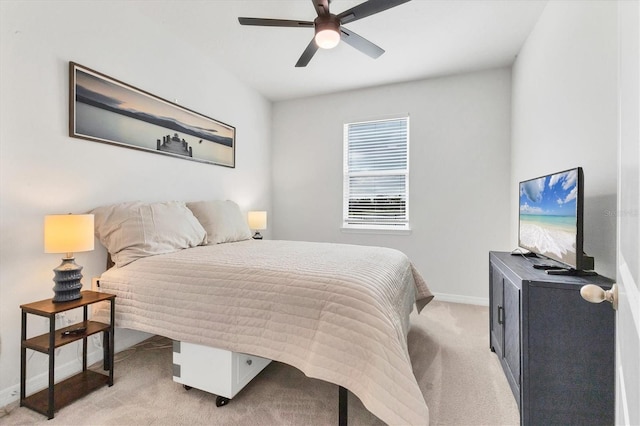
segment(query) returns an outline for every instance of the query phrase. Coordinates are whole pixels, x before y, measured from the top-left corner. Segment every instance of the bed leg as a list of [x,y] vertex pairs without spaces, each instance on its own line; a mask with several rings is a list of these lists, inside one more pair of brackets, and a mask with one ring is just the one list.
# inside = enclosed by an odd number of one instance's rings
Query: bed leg
[[339,385],[339,417],[338,426],[347,426],[348,415],[347,410],[347,406],[348,396],[347,389]]

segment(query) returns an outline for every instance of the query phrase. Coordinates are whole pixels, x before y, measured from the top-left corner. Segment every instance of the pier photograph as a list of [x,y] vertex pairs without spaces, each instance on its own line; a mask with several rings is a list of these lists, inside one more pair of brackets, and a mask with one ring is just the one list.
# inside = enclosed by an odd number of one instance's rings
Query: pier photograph
[[70,67],[70,136],[145,150],[171,156],[230,167],[235,167],[235,128],[126,84],[102,74],[71,62]]

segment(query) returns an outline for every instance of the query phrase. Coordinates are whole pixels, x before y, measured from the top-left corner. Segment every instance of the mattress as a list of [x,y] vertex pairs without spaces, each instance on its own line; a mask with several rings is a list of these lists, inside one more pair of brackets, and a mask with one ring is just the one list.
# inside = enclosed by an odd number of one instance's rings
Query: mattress
[[407,345],[410,313],[415,305],[420,311],[433,297],[427,286],[406,255],[394,249],[340,244],[263,240],[249,240],[187,249],[172,253],[141,258],[121,268],[111,268],[102,275],[100,285],[102,290],[116,295],[116,326],[165,336],[172,339],[255,355],[286,363],[300,369],[309,377],[320,379],[348,388],[375,415],[388,424],[428,424],[429,412],[412,370]]

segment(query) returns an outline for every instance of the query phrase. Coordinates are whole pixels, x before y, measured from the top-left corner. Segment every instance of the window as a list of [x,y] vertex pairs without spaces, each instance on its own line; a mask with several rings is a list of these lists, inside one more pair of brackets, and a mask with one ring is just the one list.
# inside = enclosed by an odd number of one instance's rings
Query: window
[[343,227],[361,229],[409,229],[408,198],[409,160],[408,156],[409,128],[409,117],[344,124],[344,182]]

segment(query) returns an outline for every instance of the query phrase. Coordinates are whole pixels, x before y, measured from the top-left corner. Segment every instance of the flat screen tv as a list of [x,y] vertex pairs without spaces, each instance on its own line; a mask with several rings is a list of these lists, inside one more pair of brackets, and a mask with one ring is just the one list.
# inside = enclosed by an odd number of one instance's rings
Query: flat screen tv
[[542,265],[550,274],[552,269],[572,271],[593,270],[593,258],[584,255],[583,248],[583,230],[584,180],[583,171],[581,167],[571,169],[559,172],[521,182],[519,188],[519,246],[533,253],[559,262],[565,266]]

